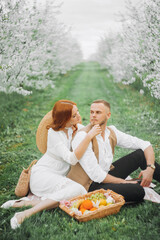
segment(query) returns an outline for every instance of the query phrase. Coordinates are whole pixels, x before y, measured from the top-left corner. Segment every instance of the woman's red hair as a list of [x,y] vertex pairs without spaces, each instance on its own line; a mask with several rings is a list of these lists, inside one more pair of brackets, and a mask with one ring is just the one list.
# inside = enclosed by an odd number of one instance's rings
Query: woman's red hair
[[77,104],[69,100],[60,100],[55,103],[55,104],[52,111],[52,117],[53,121],[49,126],[48,124],[47,129],[51,128],[56,131],[59,131],[64,129],[66,125],[67,122],[71,119],[73,106]]

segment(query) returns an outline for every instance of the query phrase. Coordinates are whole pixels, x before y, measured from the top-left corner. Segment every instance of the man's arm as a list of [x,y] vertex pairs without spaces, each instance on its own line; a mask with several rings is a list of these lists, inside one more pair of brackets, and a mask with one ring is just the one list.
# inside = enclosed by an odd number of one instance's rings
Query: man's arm
[[[150,142],[149,141],[145,141],[136,137],[132,136],[128,134],[123,133],[113,126],[110,126],[114,131],[117,137],[117,146],[119,146],[123,148],[127,148],[135,150],[138,149],[140,149],[144,151],[144,153],[146,160],[146,164],[154,164],[155,161],[154,152]],[[145,170],[140,172],[139,177],[143,176],[142,177],[142,179],[141,186],[146,187],[148,187],[152,181],[153,177],[154,170],[150,167],[147,167]]]
[[[109,174],[108,173],[106,177],[103,181],[103,183],[127,183],[127,181],[123,179],[115,177]],[[131,182],[132,181],[128,182],[131,183]]]
[[[153,177],[154,171],[155,170],[150,167],[147,167],[146,169],[140,172],[139,177],[143,176],[141,177],[143,177],[141,184],[141,186],[146,187],[147,187],[151,184]],[[144,154],[146,159],[147,165],[151,165],[152,163],[154,166],[155,159],[154,152],[152,147],[151,145],[144,150]]]
[[[154,171],[151,167],[147,167],[146,169],[140,172],[139,177],[143,177],[142,179],[141,186],[145,187],[149,187],[152,181],[153,177]],[[154,164],[155,160],[154,152],[152,147],[151,145],[144,150],[144,154],[146,159],[147,165],[149,165]],[[107,174],[106,178],[103,181],[103,183],[136,183],[135,181],[131,181],[127,182],[126,180],[119,178],[111,176],[113,175]]]

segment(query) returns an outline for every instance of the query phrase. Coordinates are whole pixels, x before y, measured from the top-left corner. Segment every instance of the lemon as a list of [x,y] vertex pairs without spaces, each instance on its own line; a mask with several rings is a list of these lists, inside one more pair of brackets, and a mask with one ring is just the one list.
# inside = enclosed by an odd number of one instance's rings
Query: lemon
[[99,199],[99,203],[100,201],[99,206],[103,205],[104,206],[108,205],[107,204],[106,199]]
[[108,202],[110,203],[107,203],[107,206],[111,205],[113,203]]

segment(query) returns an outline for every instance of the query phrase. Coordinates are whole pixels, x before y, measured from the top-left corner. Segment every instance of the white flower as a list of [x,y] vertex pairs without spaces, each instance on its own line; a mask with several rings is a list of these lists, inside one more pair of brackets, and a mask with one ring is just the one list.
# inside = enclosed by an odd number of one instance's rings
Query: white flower
[[76,208],[72,208],[71,213],[71,214],[74,213],[79,216],[82,216],[82,212],[80,211]]
[[110,195],[108,198],[107,196],[106,202],[109,203],[115,203],[115,201]]
[[96,202],[92,201],[93,205],[93,207],[98,208],[100,203],[101,202],[97,200]]
[[140,94],[143,95],[144,94],[144,90],[142,89],[140,89]]

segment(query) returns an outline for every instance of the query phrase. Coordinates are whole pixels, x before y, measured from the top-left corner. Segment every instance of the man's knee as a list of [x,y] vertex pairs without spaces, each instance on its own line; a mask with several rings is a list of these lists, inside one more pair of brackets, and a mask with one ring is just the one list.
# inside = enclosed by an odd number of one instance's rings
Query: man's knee
[[146,161],[144,153],[144,151],[140,149],[139,149],[135,151],[137,160],[139,161],[141,169],[143,169],[143,171],[146,167]]
[[138,156],[143,158],[144,156],[145,158],[144,153],[142,149],[139,149],[134,152],[138,155]]

